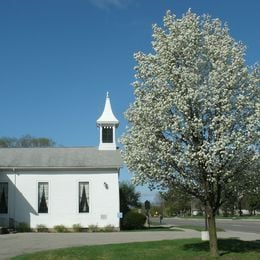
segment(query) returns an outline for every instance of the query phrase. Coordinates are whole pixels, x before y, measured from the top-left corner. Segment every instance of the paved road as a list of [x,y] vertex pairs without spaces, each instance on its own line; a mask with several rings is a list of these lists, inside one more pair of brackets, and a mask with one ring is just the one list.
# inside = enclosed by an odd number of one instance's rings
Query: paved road
[[[221,228],[225,230],[241,232],[249,232],[260,234],[260,220],[239,220],[233,219],[235,220],[229,219],[217,219],[217,227]],[[204,228],[205,224],[204,219],[193,219],[173,218],[164,218],[163,221],[164,224],[169,224],[178,226],[179,225],[190,225],[203,226]]]
[[199,237],[199,232],[190,230],[186,232],[181,231],[179,232],[172,231],[157,232],[131,232],[93,233],[20,233],[14,234],[0,235],[0,260],[7,259],[13,256],[39,251],[60,248],[81,246],[88,245],[110,244],[119,243],[140,242],[147,241],[170,240],[168,239],[188,238]]
[[[89,245],[109,244],[120,243],[167,240],[185,238],[200,238],[201,234],[199,232],[191,230],[186,230],[182,231],[160,231],[128,232],[95,233],[23,233],[0,235],[0,260],[7,259],[13,256],[28,253],[51,249]],[[218,232],[218,238],[237,238],[243,240],[260,241],[260,235],[252,233],[232,232]]]

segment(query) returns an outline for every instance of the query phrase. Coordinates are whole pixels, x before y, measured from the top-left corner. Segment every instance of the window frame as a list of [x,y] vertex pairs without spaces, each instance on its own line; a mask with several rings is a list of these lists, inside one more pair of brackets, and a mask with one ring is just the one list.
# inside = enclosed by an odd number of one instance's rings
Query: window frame
[[[50,212],[50,186],[49,181],[38,181],[37,184],[37,213],[40,214],[49,214]],[[47,192],[48,190],[47,197],[48,195],[46,203],[47,208],[47,212],[40,212],[40,202],[41,200],[40,195],[40,191],[39,189],[41,184],[47,184]],[[45,189],[44,191],[46,192]],[[46,201],[46,198],[45,199]]]
[[[83,180],[82,182],[82,180],[77,182],[77,195],[78,199],[77,202],[78,200],[77,207],[77,213],[80,214],[86,214],[90,213],[90,182],[88,181]],[[80,191],[81,191],[80,185],[83,184],[88,185],[88,190],[87,192],[85,188],[87,202],[88,208],[88,210],[86,211],[80,211],[81,197]]]
[[102,143],[113,143],[113,127],[111,126],[103,126],[102,129]]
[[[9,212],[9,183],[5,181],[2,181],[1,180],[0,185],[4,185],[5,186],[6,184],[7,189],[4,194],[5,196],[6,212],[0,212],[1,215],[8,214]],[[1,198],[2,194],[0,191],[0,201],[1,203]]]

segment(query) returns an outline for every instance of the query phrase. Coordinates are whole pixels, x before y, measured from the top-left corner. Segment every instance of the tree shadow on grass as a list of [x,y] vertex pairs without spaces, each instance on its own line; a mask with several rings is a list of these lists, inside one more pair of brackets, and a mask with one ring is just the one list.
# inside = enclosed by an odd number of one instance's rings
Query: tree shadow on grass
[[[260,245],[259,241],[244,241],[234,238],[230,238],[232,239],[218,239],[218,246],[220,255],[225,255],[231,253],[248,253],[252,252],[256,253],[260,253]],[[194,252],[205,251],[209,252],[209,244],[208,240],[203,242],[195,243],[183,245],[183,250],[193,251]]]

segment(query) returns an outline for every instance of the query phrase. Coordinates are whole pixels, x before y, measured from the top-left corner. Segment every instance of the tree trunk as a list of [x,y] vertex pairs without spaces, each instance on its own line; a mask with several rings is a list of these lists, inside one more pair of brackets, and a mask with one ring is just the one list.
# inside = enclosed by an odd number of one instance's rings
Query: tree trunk
[[205,231],[208,231],[208,219],[206,210],[204,211],[205,217]]
[[238,204],[239,212],[239,216],[242,216],[242,209],[241,200],[239,200]]
[[215,214],[214,214],[212,209],[210,208],[209,207],[207,211],[208,217],[208,222],[209,236],[210,242],[209,240],[210,246],[210,252],[213,257],[219,256],[218,249],[217,235],[216,231],[216,227]]

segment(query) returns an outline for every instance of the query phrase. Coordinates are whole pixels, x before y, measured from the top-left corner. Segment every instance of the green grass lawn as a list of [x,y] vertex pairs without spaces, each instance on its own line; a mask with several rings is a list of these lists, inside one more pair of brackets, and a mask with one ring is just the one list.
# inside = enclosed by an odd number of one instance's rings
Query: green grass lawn
[[[152,242],[131,243],[125,244],[115,244],[107,245],[89,246],[74,248],[70,248],[47,251],[15,257],[11,259],[46,259],[50,260],[55,259],[60,259],[64,260],[69,259],[110,260],[147,259],[164,259],[211,259],[208,251],[209,249],[208,242],[203,242],[198,239],[184,239],[180,240],[168,240]],[[251,259],[249,260],[260,259],[260,244],[255,242],[247,242],[234,239],[219,239],[219,251],[221,255],[220,259]]]
[[[227,217],[221,216],[216,216],[216,219],[231,219],[236,220],[234,219],[240,220],[244,220],[242,219],[249,220],[251,219],[256,220],[260,220],[260,215],[251,216],[247,215],[243,215],[245,216],[231,216]],[[189,219],[205,219],[205,216],[178,216],[178,218]]]
[[233,219],[239,219],[237,220],[241,219],[250,220],[251,219],[256,220],[260,220],[260,215],[257,215],[253,216],[240,216],[230,217]]
[[[145,231],[143,230],[152,231],[183,231],[180,229],[189,229],[197,231],[205,231],[205,227],[204,226],[188,225],[169,226],[159,226],[159,224],[155,222],[152,224],[155,226],[151,226],[149,230],[149,228],[142,229],[141,231]],[[217,227],[217,232],[223,232],[226,230]],[[139,231],[141,230],[133,230],[135,231]]]
[[[175,226],[175,228],[191,229],[193,230],[200,231],[205,231],[205,227],[200,226],[188,225],[182,225],[178,226]],[[225,230],[217,227],[216,230],[217,228],[217,232],[223,231]]]
[[123,230],[120,232],[131,232],[150,231],[148,232],[153,231],[184,231],[180,229],[179,230],[177,226],[162,226],[152,225],[149,227],[145,227],[141,229],[127,230]]

